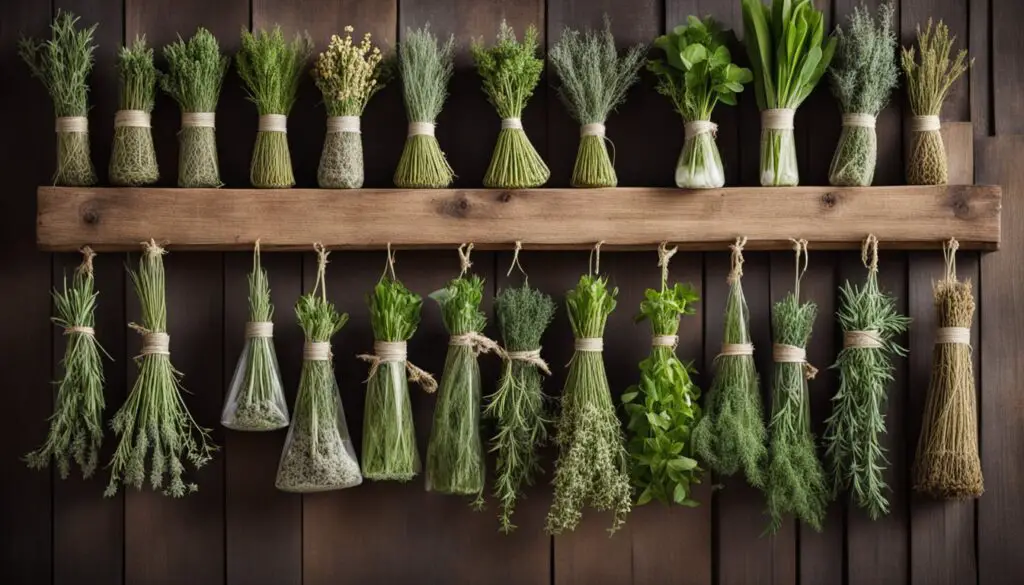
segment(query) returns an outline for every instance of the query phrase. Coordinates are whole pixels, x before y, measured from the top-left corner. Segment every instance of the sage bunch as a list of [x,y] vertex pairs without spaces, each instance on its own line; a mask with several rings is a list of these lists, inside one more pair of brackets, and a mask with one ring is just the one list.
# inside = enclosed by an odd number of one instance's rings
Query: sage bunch
[[94,65],[96,44],[93,38],[97,25],[81,29],[77,27],[79,18],[68,12],[59,11],[51,26],[51,38],[45,41],[23,38],[18,42],[18,54],[26,62],[32,75],[41,81],[52,99],[56,120],[57,147],[56,166],[53,181],[57,186],[90,186],[96,184],[97,176],[91,159],[88,126],[88,78]]
[[151,129],[151,115],[155,102],[157,81],[161,74],[156,70],[153,59],[154,51],[147,44],[145,36],[137,36],[130,47],[121,47],[118,56],[118,68],[120,87],[119,109],[115,114],[113,144],[109,169],[109,178],[111,183],[118,186],[139,186],[153,184],[159,180],[159,172]]

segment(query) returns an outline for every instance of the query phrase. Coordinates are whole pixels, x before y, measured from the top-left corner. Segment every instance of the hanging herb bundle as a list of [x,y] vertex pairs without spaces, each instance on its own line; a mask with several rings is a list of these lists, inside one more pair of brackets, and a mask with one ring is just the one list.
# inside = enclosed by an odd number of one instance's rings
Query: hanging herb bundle
[[320,89],[327,112],[327,131],[318,169],[318,185],[322,188],[361,188],[364,180],[363,152],[360,127],[360,118],[370,98],[383,88],[382,54],[379,48],[371,44],[371,33],[366,33],[359,45],[353,42],[351,34],[355,28],[346,25],[344,40],[334,34],[326,51],[319,54],[312,72],[316,85]]
[[605,145],[606,135],[605,123],[609,114],[624,102],[628,89],[639,80],[638,72],[644,61],[646,47],[642,44],[633,45],[620,57],[617,51],[609,20],[606,15],[604,29],[600,32],[589,30],[582,33],[571,29],[564,29],[560,40],[551,48],[549,56],[552,66],[561,82],[558,88],[559,95],[572,117],[581,125],[580,140],[571,180],[571,186],[586,188],[613,187],[617,186],[617,176]]
[[[552,297],[530,286],[524,271],[523,286],[502,289],[495,299],[495,310],[504,345],[502,373],[495,393],[487,397],[484,416],[495,421],[495,433],[491,440],[491,451],[497,454],[494,494],[500,505],[499,519],[502,532],[508,534],[516,528],[511,520],[518,500],[527,486],[531,486],[541,470],[538,449],[548,438],[546,407],[546,398],[542,389],[542,373],[550,375],[548,365],[541,357],[541,338],[553,319],[556,308]],[[520,246],[518,242],[512,266],[522,268],[518,261]]]
[[772,413],[769,426],[769,444],[765,492],[770,520],[767,532],[774,534],[782,527],[784,516],[791,515],[820,532],[826,513],[828,494],[823,468],[817,456],[815,441],[811,428],[808,382],[818,371],[806,361],[806,350],[817,314],[817,306],[812,301],[800,302],[800,282],[807,268],[807,240],[795,241],[796,271],[794,291],[775,304],[772,311],[774,377],[772,388]]
[[762,186],[794,186],[799,183],[793,122],[795,111],[813,90],[829,65],[836,47],[836,38],[824,39],[825,24],[823,15],[810,0],[771,0],[771,5],[763,5],[760,0],[742,0],[744,28],[744,41],[753,70],[756,98],[761,114],[761,140],[760,173]]
[[627,427],[631,435],[628,446],[632,462],[632,482],[639,494],[637,504],[642,505],[654,500],[667,504],[674,503],[686,506],[699,505],[691,496],[692,485],[701,483],[703,471],[694,457],[691,433],[701,414],[698,402],[700,391],[691,379],[692,365],[680,361],[675,353],[681,316],[694,314],[693,306],[700,298],[690,285],[675,284],[672,288],[667,285],[669,259],[677,252],[677,248],[668,250],[664,243],[659,247],[659,265],[662,271],[661,290],[648,289],[635,321],[650,320],[652,329],[652,354],[640,364],[640,383],[627,389],[621,398],[629,418]]
[[851,500],[858,506],[867,510],[872,520],[888,514],[889,508],[885,493],[888,489],[883,474],[887,460],[880,439],[886,433],[885,416],[888,386],[893,378],[892,356],[905,356],[907,351],[893,339],[907,330],[910,320],[897,312],[895,297],[880,290],[877,280],[877,239],[869,234],[862,249],[862,260],[868,271],[866,283],[860,287],[846,283],[840,288],[841,304],[837,317],[844,334],[843,347],[833,367],[840,371],[840,389],[833,398],[833,412],[826,423],[825,442],[833,497],[846,490],[851,490]]
[[120,108],[115,114],[114,124],[115,128],[109,171],[110,183],[119,186],[139,186],[153,184],[160,178],[151,129],[151,115],[155,102],[157,79],[161,76],[155,68],[153,60],[154,50],[147,45],[145,36],[137,36],[130,47],[121,47],[118,56],[118,69],[120,85]]
[[455,41],[453,34],[442,46],[427,25],[419,30],[407,29],[404,41],[398,45],[398,61],[408,122],[407,138],[393,179],[396,186],[402,188],[443,188],[451,185],[455,175],[435,136],[435,125],[448,94],[447,88],[453,74]]
[[664,56],[647,62],[647,66],[658,78],[657,91],[670,99],[676,110],[683,118],[685,141],[675,170],[675,181],[679,188],[721,188],[725,181],[723,164],[715,140],[717,125],[711,122],[711,114],[716,104],[737,105],[736,94],[742,91],[744,83],[749,83],[753,78],[751,71],[733,64],[727,44],[735,38],[730,31],[723,30],[717,22],[709,17],[702,21],[690,15],[687,25],[676,26],[671,33],[658,37],[653,45],[664,52]]
[[938,326],[933,353],[933,366],[914,466],[914,487],[917,491],[946,499],[966,499],[979,497],[985,491],[978,447],[977,413],[971,344],[971,328],[975,307],[971,282],[958,280],[956,273],[955,255],[959,245],[953,238],[945,247],[945,277],[935,285],[934,295]]
[[436,392],[437,385],[433,377],[410,362],[407,357],[407,341],[413,336],[420,322],[422,299],[397,280],[394,271],[394,255],[388,245],[387,268],[371,294],[367,295],[374,335],[374,355],[357,356],[371,364],[367,385],[363,427],[362,453],[363,475],[371,480],[407,482],[420,472],[421,465],[416,440],[408,383],[412,381],[419,384],[428,393]]
[[273,312],[267,271],[262,268],[260,260],[260,244],[257,240],[253,256],[253,268],[248,277],[249,316],[245,328],[246,343],[236,367],[222,414],[221,423],[227,428],[243,431],[270,431],[288,426],[288,410],[273,339]]
[[948,28],[941,20],[934,28],[930,18],[924,31],[917,27],[918,44],[920,52],[920,63],[916,59],[916,53],[913,47],[902,49],[901,64],[907,79],[907,92],[913,116],[910,121],[911,139],[909,159],[906,163],[906,178],[909,185],[942,185],[948,182],[947,158],[940,131],[940,115],[945,98],[952,85],[974,62],[967,62],[967,50],[960,50],[954,59],[950,59],[951,50],[956,38],[950,37]]
[[180,385],[181,373],[171,364],[167,323],[165,276],[163,261],[164,249],[151,240],[144,244],[138,272],[129,270],[129,274],[139,299],[142,318],[142,325],[128,324],[131,328],[142,335],[142,347],[136,362],[139,367],[139,374],[125,403],[114,416],[110,425],[120,440],[110,463],[111,476],[104,495],[113,496],[121,484],[141,488],[147,476],[146,457],[150,454],[149,481],[153,490],[162,488],[165,495],[179,497],[199,489],[195,483],[185,483],[182,478],[187,460],[197,470],[209,462],[217,448],[212,442],[209,429],[201,428],[191,416],[183,399],[184,389]]
[[362,482],[359,466],[348,430],[332,363],[331,339],[348,322],[348,315],[337,311],[334,305],[327,300],[325,272],[329,252],[320,244],[315,244],[318,260],[317,278],[313,291],[301,297],[296,306],[297,319],[305,335],[300,381],[292,420],[277,471],[276,487],[283,491],[306,493],[348,488],[358,485]]
[[76,28],[79,18],[68,12],[60,11],[51,25],[51,38],[47,42],[24,38],[19,41],[18,53],[28,66],[32,75],[41,81],[52,99],[56,117],[57,151],[54,184],[60,186],[92,186],[98,181],[91,158],[88,128],[88,78],[93,68],[95,47],[94,36],[97,25],[82,29]]
[[291,188],[295,183],[287,137],[287,117],[294,104],[303,69],[313,50],[312,42],[308,35],[297,35],[290,43],[285,40],[279,26],[269,32],[262,30],[255,34],[243,29],[241,35],[241,49],[236,56],[237,69],[240,77],[245,84],[249,100],[256,104],[259,114],[259,125],[250,168],[250,183],[258,188]]
[[765,483],[763,466],[766,458],[766,432],[763,418],[759,382],[749,330],[749,312],[741,284],[743,259],[742,252],[747,238],[738,238],[732,246],[732,264],[728,279],[730,287],[726,301],[722,349],[714,361],[715,372],[705,405],[704,415],[694,428],[692,439],[696,454],[717,474],[729,476],[742,472],[750,485],[761,488]]
[[532,25],[528,27],[522,41],[518,41],[512,28],[503,20],[500,25],[496,44],[489,48],[485,47],[482,39],[473,43],[471,49],[478,73],[483,81],[483,90],[501,118],[501,127],[490,163],[483,179],[484,186],[491,188],[528,188],[542,186],[550,178],[550,170],[538,153],[523,130],[521,115],[539,80],[543,69],[543,60],[537,57],[539,44],[537,28]]
[[217,39],[206,29],[200,27],[188,42],[180,38],[163,49],[163,54],[167,61],[168,73],[160,78],[161,88],[178,103],[181,110],[181,128],[179,134],[179,164],[177,185],[184,188],[211,188],[223,186],[219,172],[215,125],[215,115],[224,77],[229,66],[230,58],[221,53]]
[[46,442],[38,449],[24,456],[28,466],[33,469],[44,469],[54,462],[62,479],[68,478],[72,461],[80,467],[84,478],[90,478],[98,466],[99,452],[103,440],[104,378],[101,352],[105,353],[95,337],[95,312],[98,295],[94,287],[93,259],[95,255],[88,246],[82,249],[83,263],[75,270],[70,289],[65,277],[63,290],[54,290],[52,294],[57,315],[50,320],[62,329],[67,340],[64,358],[62,362],[64,373],[57,385],[58,390]]
[[574,350],[561,400],[562,409],[556,424],[557,430],[555,441],[559,451],[553,479],[554,491],[552,504],[546,519],[546,532],[554,534],[575,530],[586,505],[600,511],[613,511],[614,519],[608,532],[613,533],[622,527],[632,506],[632,492],[630,482],[630,460],[610,392],[603,359],[603,336],[607,319],[616,306],[617,288],[607,289],[607,279],[599,276],[599,244],[595,248],[596,264],[588,274],[581,276],[576,288],[567,292],[566,301],[568,315],[575,339]]

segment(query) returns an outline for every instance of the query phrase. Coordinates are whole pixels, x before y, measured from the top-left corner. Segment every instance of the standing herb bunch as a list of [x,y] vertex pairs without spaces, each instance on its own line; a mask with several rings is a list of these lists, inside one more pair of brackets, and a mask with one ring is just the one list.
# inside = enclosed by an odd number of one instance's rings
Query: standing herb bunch
[[868,271],[866,283],[862,286],[851,285],[848,281],[840,290],[841,304],[837,317],[844,333],[843,346],[833,367],[840,371],[840,389],[833,398],[833,413],[826,422],[825,441],[832,495],[836,497],[842,491],[851,490],[851,500],[858,506],[867,510],[873,520],[888,514],[887,488],[883,475],[887,460],[880,439],[886,432],[885,417],[888,387],[893,379],[892,356],[905,356],[907,351],[894,340],[908,329],[910,319],[898,313],[895,298],[880,290],[877,280],[877,239],[870,234],[862,249],[862,260]]
[[195,483],[185,483],[182,478],[187,460],[197,471],[209,462],[217,448],[212,442],[209,429],[200,427],[189,412],[182,396],[181,373],[171,364],[167,323],[165,273],[163,263],[164,249],[151,240],[144,244],[138,271],[128,271],[140,302],[142,325],[132,323],[128,326],[143,336],[140,355],[134,359],[139,368],[139,374],[126,401],[111,420],[111,426],[119,441],[109,466],[112,474],[104,495],[113,497],[122,483],[140,490],[147,476],[146,457],[151,456],[148,477],[152,490],[162,489],[165,496],[181,497],[198,489]]
[[254,34],[243,29],[241,35],[241,49],[236,56],[238,73],[246,87],[249,100],[256,104],[259,114],[259,126],[253,153],[250,171],[250,183],[258,188],[291,188],[295,183],[287,137],[287,117],[294,104],[303,69],[313,50],[312,42],[308,35],[297,35],[290,43],[285,40],[279,26],[268,32],[264,30]]
[[154,183],[160,178],[151,129],[151,115],[155,102],[157,81],[161,75],[156,69],[153,62],[154,50],[147,45],[145,36],[137,36],[130,47],[121,47],[118,56],[118,68],[120,84],[120,108],[115,114],[113,144],[109,169],[110,183],[120,186],[140,186]]
[[183,188],[215,188],[223,185],[220,178],[216,139],[215,115],[225,74],[230,64],[230,58],[222,53],[217,40],[208,30],[200,27],[187,42],[180,38],[163,49],[168,71],[160,80],[162,89],[178,103],[181,111],[181,128],[179,134],[179,164],[177,184]]
[[76,28],[79,18],[68,12],[60,11],[51,25],[51,39],[44,41],[23,38],[18,43],[18,53],[28,66],[32,75],[41,81],[52,99],[56,118],[57,149],[56,166],[53,182],[59,186],[92,186],[98,181],[91,158],[88,128],[88,78],[93,68],[95,47],[94,36],[97,25],[82,29]]
[[448,94],[447,88],[453,74],[455,41],[453,34],[442,46],[427,25],[420,29],[407,29],[405,39],[398,47],[398,62],[408,123],[407,138],[394,177],[395,186],[402,188],[443,188],[451,185],[455,175],[435,136],[436,120],[442,109]]
[[671,33],[657,38],[653,46],[663,52],[664,56],[648,61],[647,66],[658,78],[657,91],[668,98],[684,121],[684,146],[677,163],[675,174],[676,185],[681,188],[719,188],[725,184],[724,167],[715,141],[717,126],[710,119],[716,104],[737,105],[736,94],[742,91],[744,83],[749,83],[753,78],[751,71],[733,64],[727,44],[735,37],[730,31],[726,31],[710,17],[702,20],[690,15],[687,25],[676,26]]
[[587,188],[616,187],[617,177],[605,144],[606,136],[605,122],[612,111],[624,102],[628,89],[639,80],[638,71],[643,64],[647,47],[642,44],[633,45],[620,57],[617,51],[609,20],[606,15],[603,32],[588,30],[582,33],[568,28],[563,30],[561,38],[550,50],[549,59],[560,81],[558,93],[570,114],[581,126],[580,140],[571,180],[572,187]]
[[763,5],[760,0],[742,0],[744,28],[744,40],[753,71],[756,98],[761,114],[761,140],[760,173],[762,186],[796,186],[799,182],[793,123],[795,111],[813,90],[829,65],[836,47],[836,38],[824,39],[825,27],[823,13],[815,9],[811,0],[771,0],[771,5]]
[[906,178],[909,185],[942,185],[948,182],[947,158],[940,131],[940,115],[945,98],[953,84],[974,62],[967,62],[967,50],[960,50],[954,59],[950,59],[951,50],[956,38],[950,37],[948,28],[941,20],[934,28],[930,19],[924,31],[917,27],[918,44],[920,52],[920,62],[916,62],[916,53],[913,47],[902,49],[901,64],[907,79],[907,92],[913,115],[910,122],[911,138],[909,159],[906,163]]
[[531,188],[543,185],[550,178],[550,170],[531,143],[522,126],[522,112],[540,79],[544,61],[538,56],[538,30],[532,25],[527,28],[522,43],[518,41],[512,28],[503,20],[500,26],[496,44],[489,48],[485,47],[482,39],[473,43],[471,49],[478,73],[483,81],[483,90],[501,118],[501,127],[490,163],[483,179],[483,184],[490,188]]
[[95,337],[95,312],[98,295],[94,287],[93,259],[95,255],[89,247],[84,247],[82,264],[75,270],[70,289],[65,276],[63,290],[54,290],[52,294],[57,314],[51,318],[53,323],[62,329],[67,342],[62,365],[64,372],[57,385],[58,391],[46,441],[41,447],[25,456],[28,466],[33,469],[44,469],[54,462],[62,479],[68,478],[72,461],[78,465],[84,478],[90,478],[97,468],[103,436],[104,388],[105,383],[101,353],[106,354]]
[[363,153],[360,126],[360,118],[370,98],[385,86],[382,79],[382,55],[380,49],[371,43],[371,33],[366,33],[359,44],[354,44],[351,34],[355,28],[346,25],[344,40],[334,34],[326,51],[319,54],[312,72],[316,84],[322,94],[327,113],[327,131],[318,169],[318,185],[322,188],[361,188],[364,180]]

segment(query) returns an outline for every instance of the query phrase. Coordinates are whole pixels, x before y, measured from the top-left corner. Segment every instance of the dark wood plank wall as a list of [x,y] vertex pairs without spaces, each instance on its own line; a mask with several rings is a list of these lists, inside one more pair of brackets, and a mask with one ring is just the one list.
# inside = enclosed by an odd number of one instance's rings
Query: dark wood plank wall
[[[535,23],[547,45],[567,26],[598,26],[607,12],[621,45],[649,40],[692,14],[712,14],[735,29],[743,25],[738,3],[707,0],[218,0],[11,0],[0,7],[0,63],[11,86],[0,97],[14,127],[0,147],[8,191],[0,201],[0,279],[4,284],[1,375],[8,385],[10,420],[0,433],[0,580],[4,585],[139,584],[513,583],[538,584],[1015,584],[1022,580],[1024,412],[1017,388],[1024,352],[1024,315],[1014,302],[1024,281],[1023,207],[1014,195],[1024,184],[1021,174],[1024,42],[1016,29],[1024,10],[1016,0],[900,0],[897,23],[904,43],[928,17],[943,18],[976,60],[973,71],[953,89],[942,114],[945,121],[974,123],[973,141],[951,141],[951,157],[974,151],[976,173],[966,168],[957,179],[1004,186],[1004,244],[1000,253],[960,255],[960,274],[976,282],[980,308],[974,333],[987,494],[977,503],[938,504],[911,494],[909,470],[916,442],[931,356],[931,282],[942,274],[938,253],[882,253],[881,279],[915,320],[888,404],[891,516],[874,523],[842,500],[832,504],[823,533],[790,523],[774,538],[760,537],[765,519],[759,494],[732,479],[713,492],[711,478],[696,492],[704,505],[696,509],[637,508],[622,533],[607,539],[608,516],[589,513],[576,533],[550,538],[541,532],[551,490],[544,483],[532,489],[516,515],[520,529],[509,538],[497,534],[493,502],[484,513],[473,513],[465,500],[424,493],[420,479],[406,485],[372,483],[346,492],[299,496],[275,491],[273,481],[284,433],[246,434],[219,430],[221,401],[242,347],[248,254],[174,253],[167,258],[170,325],[176,365],[185,372],[189,406],[200,422],[216,428],[220,457],[197,475],[201,492],[178,502],[135,490],[103,500],[104,478],[59,480],[53,473],[28,471],[18,458],[44,437],[63,341],[47,322],[51,308],[47,291],[80,261],[75,254],[46,255],[34,250],[32,194],[53,169],[52,113],[39,83],[31,80],[13,50],[21,33],[41,37],[57,8],[100,23],[91,115],[94,160],[104,177],[117,98],[114,60],[117,44],[143,33],[158,47],[205,25],[231,53],[237,49],[239,28],[282,26],[288,34],[307,30],[320,48],[347,23],[372,34],[390,53],[407,28],[424,24],[459,41],[457,72],[437,132],[463,186],[479,185],[499,123],[480,91],[467,48],[471,38],[492,37],[502,17],[520,31]],[[621,185],[669,186],[682,135],[678,119],[647,77],[608,123]],[[335,340],[337,374],[353,439],[361,443],[364,365],[353,359],[373,341],[364,297],[383,268],[383,252],[334,253],[328,272],[329,296],[353,318]],[[650,332],[630,322],[645,289],[659,279],[653,252],[604,254],[601,265],[620,289],[619,307],[608,323],[606,358],[615,395],[633,381]],[[123,271],[125,256],[107,254],[97,260],[100,340],[117,360],[108,366],[108,409],[118,408],[135,377],[136,338],[123,325],[138,315],[138,304]],[[681,329],[680,354],[695,362],[704,388],[721,335],[728,253],[678,254],[671,275],[703,291],[702,303]],[[290,402],[294,397],[302,335],[294,323],[293,304],[313,283],[316,265],[311,254],[267,254],[265,258],[277,308],[277,348]],[[809,355],[819,368],[830,363],[841,343],[833,315],[839,283],[864,277],[858,254],[813,252],[802,290],[821,309]],[[552,168],[551,186],[567,186],[578,134],[546,75],[523,117],[527,131]],[[405,119],[397,82],[373,99],[364,120],[367,187],[387,187],[401,148]],[[231,72],[218,114],[223,178],[231,185],[245,185],[257,114]],[[793,287],[792,255],[748,253],[744,280],[755,346],[770,346],[770,305]],[[821,89],[801,109],[797,119],[802,182],[824,184],[839,126],[832,98]],[[748,94],[736,109],[718,108],[718,140],[730,184],[757,184],[758,114]],[[314,186],[324,115],[315,87],[307,80],[289,125],[298,184]],[[562,300],[588,263],[586,253],[526,252],[521,256],[532,283]],[[399,277],[424,296],[457,273],[454,250],[398,253]],[[902,182],[902,116],[907,110],[902,93],[880,117],[878,184]],[[437,307],[429,299],[410,353],[419,365],[440,374],[446,337]],[[164,186],[175,183],[177,106],[161,95],[153,121]],[[493,293],[520,280],[507,274],[510,252],[473,254],[474,267]],[[837,385],[835,373],[825,369],[811,385],[814,426],[820,435]],[[550,363],[565,364],[571,355],[571,333],[562,310],[543,342]],[[419,446],[425,450],[435,399],[411,388]],[[859,1],[815,0],[832,24],[842,23]],[[771,357],[758,353],[766,405]],[[545,388],[557,395],[565,379],[558,367]],[[484,364],[485,393],[499,372],[490,362]]]

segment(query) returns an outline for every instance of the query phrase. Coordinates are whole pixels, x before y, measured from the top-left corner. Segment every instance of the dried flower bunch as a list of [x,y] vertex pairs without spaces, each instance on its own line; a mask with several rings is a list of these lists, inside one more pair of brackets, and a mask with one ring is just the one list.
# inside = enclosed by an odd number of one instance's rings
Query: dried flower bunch
[[150,117],[155,104],[157,82],[161,75],[154,66],[154,50],[147,45],[145,36],[137,36],[130,47],[121,47],[118,57],[118,70],[120,78],[120,109],[115,115],[115,130],[109,170],[109,177],[112,184],[122,186],[139,186],[153,184],[160,178],[151,129]]

